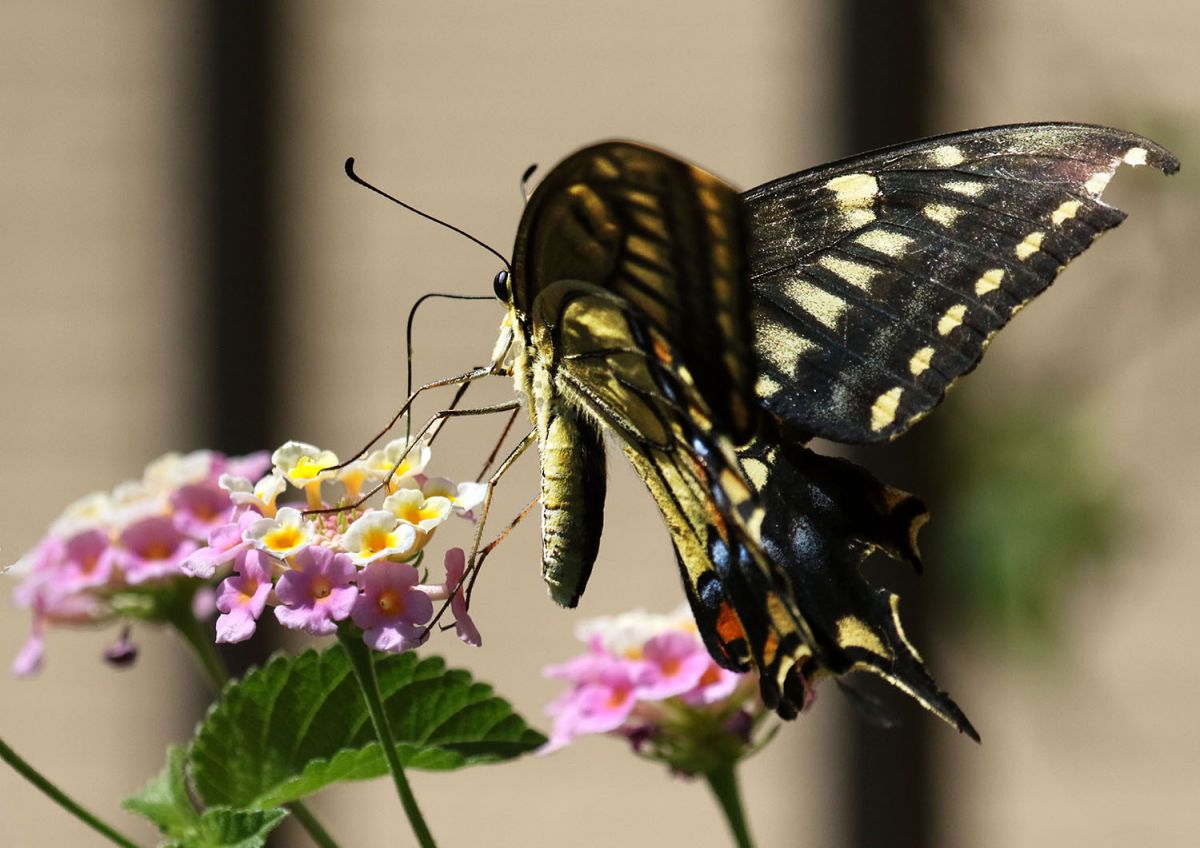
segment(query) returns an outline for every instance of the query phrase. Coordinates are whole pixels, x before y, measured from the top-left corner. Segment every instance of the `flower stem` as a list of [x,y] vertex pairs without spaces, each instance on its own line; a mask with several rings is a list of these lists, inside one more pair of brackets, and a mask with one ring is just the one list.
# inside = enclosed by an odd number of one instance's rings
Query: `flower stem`
[[385,713],[370,650],[362,641],[361,635],[346,626],[338,628],[338,637],[349,658],[368,708],[377,737],[390,770],[402,805],[419,844],[423,848],[436,848],[436,845],[417,804],[398,757],[392,732]]
[[[192,651],[214,693],[220,693],[229,679],[228,669],[216,648],[215,641],[192,612],[190,599],[186,605],[178,605],[169,612],[167,620]],[[302,801],[295,801],[286,805],[299,823],[309,834],[315,843],[322,848],[337,848],[337,844]]]
[[0,739],[0,758],[27,780],[53,800],[58,805],[114,844],[126,848],[138,848],[137,844],[123,836],[82,807],[59,789],[8,746],[4,741]]
[[319,848],[338,848],[338,844],[324,828],[307,807],[302,802],[296,801],[286,805],[300,825],[309,835]]
[[741,800],[736,771],[736,766],[731,764],[708,771],[704,775],[727,821],[738,848],[753,848],[753,843],[750,836]]

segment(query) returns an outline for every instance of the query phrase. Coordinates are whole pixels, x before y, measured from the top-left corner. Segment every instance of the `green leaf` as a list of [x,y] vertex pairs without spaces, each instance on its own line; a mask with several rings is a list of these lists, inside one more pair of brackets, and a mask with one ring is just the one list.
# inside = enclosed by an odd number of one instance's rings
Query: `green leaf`
[[219,807],[207,809],[201,817],[199,841],[183,843],[189,847],[204,848],[259,848],[264,845],[268,834],[286,817],[287,812],[281,809],[257,810],[240,810]]
[[[265,810],[298,799],[335,782],[367,779],[384,775],[387,768],[349,662],[340,645],[318,653],[310,651],[293,658],[277,654],[265,668],[250,672],[243,680],[228,686],[199,729],[190,752],[191,772],[198,795],[206,804]],[[376,675],[403,766],[441,771],[516,758],[542,745],[546,741],[485,684],[475,682],[466,671],[447,669],[439,657],[420,659],[413,653],[376,657]]]
[[187,791],[183,768],[187,751],[180,746],[169,746],[166,766],[157,776],[153,778],[136,794],[123,802],[123,808],[147,818],[165,835],[173,837],[182,837],[194,831],[201,818],[193,806]]
[[165,844],[170,848],[258,848],[265,844],[266,837],[288,814],[282,809],[256,810],[236,810],[225,808],[212,808],[198,814],[187,790],[184,770],[185,752],[181,746],[171,746],[168,750],[168,761],[162,772],[146,784],[136,795],[124,801],[124,808],[141,815],[153,822],[168,840]]

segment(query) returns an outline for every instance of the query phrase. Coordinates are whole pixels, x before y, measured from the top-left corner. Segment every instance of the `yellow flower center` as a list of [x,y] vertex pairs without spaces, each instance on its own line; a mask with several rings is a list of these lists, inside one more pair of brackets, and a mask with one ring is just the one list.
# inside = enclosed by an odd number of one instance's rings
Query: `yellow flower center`
[[401,595],[394,590],[387,590],[379,594],[376,604],[379,610],[384,616],[393,616],[398,614],[403,611],[403,599]]
[[273,550],[286,550],[296,546],[301,541],[302,536],[299,528],[291,526],[281,526],[267,533],[263,540],[267,547]]
[[320,600],[329,596],[331,592],[332,586],[329,580],[324,577],[316,577],[311,584],[311,593],[314,599]]
[[393,535],[387,531],[379,528],[368,531],[365,535],[363,541],[363,550],[370,553],[377,553],[391,546],[394,539]]
[[614,708],[618,707],[628,700],[630,693],[628,689],[622,687],[613,689],[609,697],[607,704],[608,708]]
[[239,593],[239,597],[243,603],[250,603],[260,584],[256,579],[249,579],[244,585]]
[[171,549],[166,545],[162,543],[154,543],[147,547],[144,554],[145,558],[158,560],[167,558],[171,554]]
[[305,456],[301,458],[291,470],[291,476],[300,479],[305,479],[312,480],[323,470],[323,466],[318,464],[312,457]]

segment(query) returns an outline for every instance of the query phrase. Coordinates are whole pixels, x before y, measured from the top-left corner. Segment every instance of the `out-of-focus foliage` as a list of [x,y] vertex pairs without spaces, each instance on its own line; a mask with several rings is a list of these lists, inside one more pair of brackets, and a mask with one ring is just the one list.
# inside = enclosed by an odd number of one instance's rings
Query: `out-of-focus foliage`
[[1084,409],[1083,403],[1047,393],[1034,394],[1024,402],[999,408],[981,404],[960,413],[946,432],[946,467],[953,468],[947,495],[930,529],[936,534],[941,559],[954,566],[945,569],[949,606],[963,619],[1017,647],[1037,645],[1040,652],[1051,642],[1072,590],[1109,566],[1129,527],[1120,478],[1083,420],[1063,411]]

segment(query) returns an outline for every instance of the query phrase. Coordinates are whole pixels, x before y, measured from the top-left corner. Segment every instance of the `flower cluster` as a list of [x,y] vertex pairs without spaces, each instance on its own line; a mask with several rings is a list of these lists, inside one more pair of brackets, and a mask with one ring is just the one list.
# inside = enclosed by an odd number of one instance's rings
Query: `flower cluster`
[[666,763],[678,773],[699,774],[736,761],[753,750],[751,733],[765,714],[758,700],[756,683],[749,677],[723,669],[713,661],[698,634],[691,613],[685,607],[670,615],[654,615],[639,611],[583,623],[576,635],[589,646],[584,654],[545,669],[546,676],[567,680],[572,687],[547,708],[555,723],[546,751],[556,750],[581,735],[607,733],[625,737],[639,754]]
[[[148,465],[141,480],[124,483],[111,492],[91,494],[68,507],[37,546],[11,568],[24,579],[14,592],[16,602],[33,613],[32,635],[13,664],[14,673],[28,676],[40,667],[46,625],[93,624],[129,616],[129,597],[156,598],[184,585],[200,616],[211,607],[215,583],[216,642],[235,642],[250,638],[267,606],[282,626],[328,636],[347,618],[363,630],[366,643],[380,651],[404,651],[423,643],[437,601],[449,602],[461,639],[477,646],[481,637],[467,614],[463,588],[466,556],[458,547],[445,553],[445,580],[424,584],[418,567],[437,528],[454,514],[470,518],[486,492],[483,483],[456,483],[424,474],[431,450],[425,443],[399,439],[341,468],[335,455],[304,443],[288,442],[268,457],[265,452],[234,458],[210,451],[167,455]],[[385,496],[380,507],[350,506],[372,487],[383,485]]]

